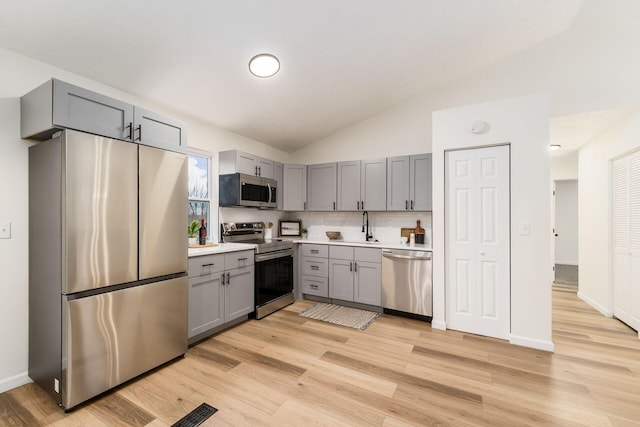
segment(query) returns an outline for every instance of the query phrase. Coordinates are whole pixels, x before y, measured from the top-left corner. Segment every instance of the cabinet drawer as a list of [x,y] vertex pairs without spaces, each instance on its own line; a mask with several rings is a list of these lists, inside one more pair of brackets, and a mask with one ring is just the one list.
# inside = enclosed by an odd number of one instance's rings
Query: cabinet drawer
[[325,277],[303,276],[302,281],[301,289],[303,294],[313,295],[323,297],[328,297],[328,279]]
[[357,261],[361,261],[377,263],[381,263],[381,249],[375,248],[371,248],[355,247],[355,255],[354,259]]
[[303,275],[308,275],[320,277],[328,277],[328,260],[325,258],[303,257],[302,262],[302,266],[301,271]]
[[349,246],[331,246],[329,251],[330,255],[329,257],[333,259],[352,260],[354,259],[354,248]]
[[188,273],[189,277],[195,277],[213,274],[224,270],[224,263],[225,261],[224,254],[217,254],[213,255],[207,255],[188,258]]
[[224,266],[225,264],[225,270],[229,270],[244,267],[252,266],[254,263],[254,251],[250,250],[246,251],[243,251],[227,253],[225,255]]
[[302,244],[302,256],[319,257],[324,257],[324,258],[328,257],[328,245],[306,244]]

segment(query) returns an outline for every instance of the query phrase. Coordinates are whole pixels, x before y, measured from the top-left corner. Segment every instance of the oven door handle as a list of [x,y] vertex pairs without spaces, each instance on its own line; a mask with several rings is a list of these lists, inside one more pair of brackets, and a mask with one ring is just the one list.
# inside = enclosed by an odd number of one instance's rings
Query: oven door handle
[[254,260],[257,264],[257,262],[265,261],[274,259],[286,257],[293,256],[293,249],[286,249],[284,250],[270,252],[262,254],[256,254]]

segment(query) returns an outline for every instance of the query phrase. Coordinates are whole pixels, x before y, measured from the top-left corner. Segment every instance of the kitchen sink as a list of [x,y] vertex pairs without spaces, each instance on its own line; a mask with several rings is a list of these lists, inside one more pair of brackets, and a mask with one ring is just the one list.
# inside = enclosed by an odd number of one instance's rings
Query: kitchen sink
[[377,245],[381,245],[382,243],[383,242],[375,241],[342,241],[342,243],[353,244],[358,244]]

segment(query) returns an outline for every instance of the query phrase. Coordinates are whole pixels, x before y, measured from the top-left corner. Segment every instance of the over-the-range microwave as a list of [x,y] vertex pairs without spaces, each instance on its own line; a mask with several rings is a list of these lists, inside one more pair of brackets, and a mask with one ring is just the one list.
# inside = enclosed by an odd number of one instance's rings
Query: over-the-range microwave
[[275,180],[266,178],[238,173],[219,175],[219,207],[234,207],[238,206],[264,208],[277,208],[276,198],[277,190]]

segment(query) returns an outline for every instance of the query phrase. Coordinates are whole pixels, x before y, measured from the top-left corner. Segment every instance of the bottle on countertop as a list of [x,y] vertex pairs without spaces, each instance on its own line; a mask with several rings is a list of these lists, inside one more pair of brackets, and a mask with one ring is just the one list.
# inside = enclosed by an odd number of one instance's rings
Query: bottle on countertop
[[204,219],[201,219],[201,224],[199,230],[199,244],[202,245],[206,245],[207,231]]
[[424,244],[425,242],[425,229],[421,227],[421,221],[417,219],[417,226],[414,231],[415,235],[415,242],[418,244]]

